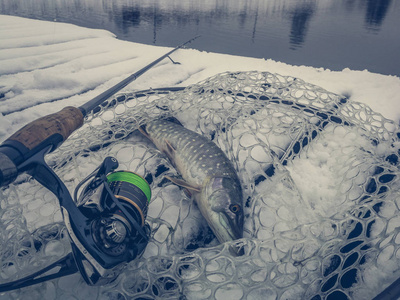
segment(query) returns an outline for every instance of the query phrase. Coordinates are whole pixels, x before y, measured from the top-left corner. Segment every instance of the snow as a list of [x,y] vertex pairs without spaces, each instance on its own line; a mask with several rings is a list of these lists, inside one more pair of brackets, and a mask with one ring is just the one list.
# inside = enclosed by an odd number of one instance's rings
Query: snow
[[[39,117],[59,110],[67,105],[77,106],[81,105],[170,50],[169,48],[151,46],[118,40],[114,35],[107,31],[84,28],[69,24],[41,21],[2,15],[0,21],[0,94],[4,95],[1,99],[0,113],[4,114],[0,121],[0,142],[23,125]],[[322,87],[332,92],[348,96],[352,100],[368,104],[372,109],[397,122],[400,118],[400,77],[388,76],[368,72],[345,69],[340,72],[305,66],[294,66],[268,59],[261,59],[203,52],[192,49],[183,49],[173,53],[172,58],[182,64],[172,64],[167,58],[125,88],[127,91],[169,86],[186,86],[225,71],[242,71],[257,70],[293,76]],[[182,37],[182,43],[192,37]]]
[[[67,105],[78,107],[167,52],[170,48],[151,46],[118,40],[114,35],[107,31],[84,28],[69,24],[33,20],[10,16],[0,15],[0,142],[27,123],[40,117],[60,110]],[[170,86],[186,86],[200,81],[221,72],[258,70],[297,77],[335,93],[347,96],[350,100],[364,103],[387,118],[399,123],[400,117],[400,78],[363,71],[354,71],[347,68],[339,72],[327,69],[304,66],[294,66],[269,59],[260,59],[204,52],[193,49],[181,49],[172,55],[173,60],[181,63],[173,64],[166,59],[148,71],[123,90],[128,91]],[[328,143],[315,146],[316,152],[307,153],[310,156],[315,155],[315,159],[301,160],[288,168],[296,182],[305,182],[310,184],[298,184],[301,193],[311,210],[317,210],[324,218],[332,213],[332,209],[344,199],[337,198],[331,187],[336,186],[341,170],[335,170],[335,149],[355,142],[351,132],[331,132],[327,129],[325,139]],[[229,291],[221,289],[217,292],[240,298],[236,293],[236,289],[233,285]],[[268,161],[268,155],[261,150],[256,153],[259,161]],[[165,239],[166,229],[159,231],[157,238],[160,243]],[[255,142],[243,136],[242,143],[247,145]],[[53,245],[48,252],[57,251],[57,245]],[[332,200],[324,203],[319,200],[328,198]],[[171,208],[170,216],[177,215]],[[366,141],[357,141],[362,144],[367,147]],[[153,205],[150,209],[156,209],[161,206]],[[192,37],[182,37],[182,42]],[[384,252],[379,259],[385,259]],[[321,170],[327,172],[321,176]],[[177,191],[176,187],[170,186]]]

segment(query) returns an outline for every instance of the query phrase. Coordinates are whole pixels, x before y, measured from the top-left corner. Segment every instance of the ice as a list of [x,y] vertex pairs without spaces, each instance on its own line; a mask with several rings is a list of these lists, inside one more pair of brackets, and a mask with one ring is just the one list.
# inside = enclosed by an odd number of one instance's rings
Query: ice
[[[58,156],[49,158],[70,190],[108,155],[116,156],[124,169],[151,175],[153,198],[147,215],[153,230],[152,239],[140,261],[132,263],[113,285],[100,288],[87,286],[78,274],[37,286],[2,295],[7,299],[29,296],[34,299],[90,299],[115,297],[154,296],[177,298],[183,293],[189,297],[248,299],[263,297],[297,299],[302,295],[313,296],[321,292],[320,280],[324,280],[323,289],[336,296],[326,274],[334,270],[344,278],[351,278],[362,273],[362,282],[344,292],[357,299],[362,299],[380,291],[398,277],[399,260],[398,175],[398,166],[388,158],[397,153],[399,142],[392,140],[400,119],[400,78],[346,69],[340,72],[301,66],[292,66],[282,62],[202,52],[192,49],[181,49],[171,56],[182,65],[175,65],[166,60],[150,70],[124,89],[125,104],[108,110],[88,121],[65,145]],[[121,41],[108,32],[54,22],[46,22],[0,15],[0,142],[28,122],[69,105],[79,106],[171,49]],[[218,245],[194,203],[176,185],[162,183],[164,175],[177,175],[172,165],[143,138],[133,133],[123,140],[114,130],[111,146],[105,146],[108,132],[117,116],[122,120],[123,137],[132,132],[140,118],[150,119],[166,113],[160,108],[164,105],[187,127],[213,139],[235,163],[243,183],[246,197],[252,200],[246,209],[245,256],[233,258],[227,245]],[[277,85],[267,91],[277,98],[296,100],[300,104],[309,105],[332,112],[337,95],[344,95],[350,100],[340,111],[340,117],[355,123],[352,127],[330,123],[313,138],[312,131],[319,127],[320,117],[273,103],[264,106],[245,96],[205,92],[205,99],[195,94],[196,87],[184,94],[173,95],[159,101],[159,96],[150,96],[144,100],[129,95],[134,90],[171,86],[188,86],[225,71],[252,71],[260,72],[243,75],[246,82],[231,77],[232,82],[239,82],[229,91],[255,93],[266,92],[255,85],[249,86],[267,72],[267,80]],[[32,181],[25,182],[2,192],[0,217],[2,233],[0,240],[3,253],[11,253],[30,237],[30,233],[42,226],[62,221],[58,205],[52,195]],[[0,275],[4,278],[28,274],[46,262],[46,257],[66,254],[70,248],[64,238],[61,243],[50,240],[38,254],[30,253],[31,266],[26,257],[8,257],[22,263],[4,269]],[[283,157],[286,148],[294,141],[306,137],[309,142],[295,158]],[[222,76],[202,83],[211,89],[216,82],[223,82],[222,90],[231,82]],[[368,241],[370,250],[361,249],[364,245],[351,244],[345,239],[352,235],[351,241]],[[293,76],[323,88],[293,81]],[[156,170],[161,164],[168,169],[161,176]],[[80,151],[91,147],[100,148],[88,154]],[[274,165],[275,176],[269,178],[267,172]],[[383,167],[384,171],[376,173],[376,167]],[[377,144],[371,143],[370,137],[376,138]],[[366,201],[362,195],[371,196]]]

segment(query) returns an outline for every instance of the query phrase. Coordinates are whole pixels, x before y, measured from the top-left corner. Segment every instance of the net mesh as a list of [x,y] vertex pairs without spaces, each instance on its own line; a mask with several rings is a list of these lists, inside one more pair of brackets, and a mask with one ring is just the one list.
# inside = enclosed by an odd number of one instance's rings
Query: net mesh
[[[147,220],[152,230],[150,241],[142,257],[131,262],[115,282],[103,287],[88,287],[78,274],[4,294],[4,298],[57,299],[349,299],[366,299],[382,290],[382,282],[388,284],[399,276],[400,255],[398,162],[399,128],[395,123],[374,112],[366,105],[352,101],[296,78],[263,72],[222,73],[179,91],[155,90],[120,95],[104,103],[87,116],[83,127],[77,131],[55,152],[45,157],[70,191],[108,156],[117,157],[121,168],[142,174],[151,185],[152,194]],[[193,201],[178,187],[165,179],[164,175],[177,176],[176,171],[165,156],[137,131],[138,127],[151,119],[175,116],[185,127],[211,139],[224,151],[236,167],[244,189],[245,221],[244,239],[220,245]],[[2,283],[23,277],[66,255],[71,250],[57,201],[50,192],[26,176],[21,176],[15,184],[2,191],[0,217],[0,277]],[[237,244],[244,248],[244,256],[235,256],[230,253],[229,244]]]

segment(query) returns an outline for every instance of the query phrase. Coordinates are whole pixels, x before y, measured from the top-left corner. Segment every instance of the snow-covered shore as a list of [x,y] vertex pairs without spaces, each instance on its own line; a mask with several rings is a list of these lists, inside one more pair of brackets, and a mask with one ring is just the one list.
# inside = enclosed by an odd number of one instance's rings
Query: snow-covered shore
[[[80,106],[100,93],[170,50],[166,48],[145,45],[118,40],[114,35],[103,30],[96,30],[55,22],[47,22],[0,15],[0,142],[25,124],[39,117],[59,110],[67,105]],[[385,117],[398,123],[400,118],[400,78],[371,73],[367,71],[355,71],[347,69],[337,72],[305,66],[294,66],[267,59],[259,59],[203,52],[192,49],[181,49],[173,54],[172,58],[182,64],[173,64],[167,59],[154,67],[123,90],[129,91],[170,86],[187,86],[219,73],[227,71],[263,71],[301,78],[305,81],[322,87],[331,92],[346,96],[352,101],[365,103]],[[371,151],[363,151],[372,155],[379,151],[363,139],[358,145],[352,134],[344,135],[347,139],[342,138],[339,132],[334,132],[337,138],[330,136],[329,127],[320,143],[316,148],[315,153],[311,151],[288,168],[303,197],[309,199],[318,198],[310,206],[317,212],[319,203],[330,209],[335,206],[336,192],[340,182],[333,182],[332,177],[341,181],[340,173],[322,173],[324,166],[328,171],[337,166],[340,161],[335,159],[343,153],[340,142],[348,146],[346,154],[353,155],[354,149],[371,147]],[[277,204],[283,198],[292,194],[283,194],[277,189]],[[373,274],[368,278],[377,285],[383,282]],[[334,146],[339,147],[337,152],[327,151]],[[365,180],[359,171],[354,177]],[[270,194],[275,185],[271,184],[266,194]],[[396,227],[399,221],[394,217],[392,226]],[[341,162],[346,167],[351,168],[344,158]],[[390,215],[395,210],[386,209],[385,214]],[[311,162],[315,162],[315,173],[311,167]],[[182,42],[192,37],[182,37]],[[364,165],[370,166],[368,161],[363,161]],[[381,263],[390,265],[390,260]],[[384,252],[381,259],[387,259]],[[333,191],[331,198],[329,191]],[[85,169],[88,173],[90,168]]]
[[[168,51],[168,48],[151,46],[118,40],[112,33],[102,30],[88,29],[69,24],[34,20],[10,16],[0,15],[0,88],[1,100],[0,113],[4,114],[1,119],[0,140],[4,139],[23,125],[45,114],[56,111],[67,105],[79,106]],[[260,59],[203,52],[192,49],[182,49],[173,54],[173,59],[182,64],[176,65],[166,59],[125,88],[126,91],[169,86],[186,86],[225,71],[247,71],[251,70],[266,71],[300,78],[308,82],[321,86],[329,91],[347,96],[352,100],[368,104],[372,109],[397,122],[400,118],[400,77],[388,76],[368,72],[345,69],[339,72],[305,66],[294,66],[268,59]],[[182,43],[191,37],[182,37]]]

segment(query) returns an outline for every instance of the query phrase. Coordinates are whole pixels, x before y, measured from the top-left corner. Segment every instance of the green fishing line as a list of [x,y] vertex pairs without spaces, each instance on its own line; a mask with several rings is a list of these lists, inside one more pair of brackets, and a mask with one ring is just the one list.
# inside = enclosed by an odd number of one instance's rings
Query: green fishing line
[[148,202],[150,202],[151,196],[151,191],[150,187],[145,179],[144,179],[140,176],[134,173],[123,171],[120,171],[109,174],[107,177],[108,183],[112,182],[119,181],[127,182],[134,185],[138,187],[143,191],[147,198]]

